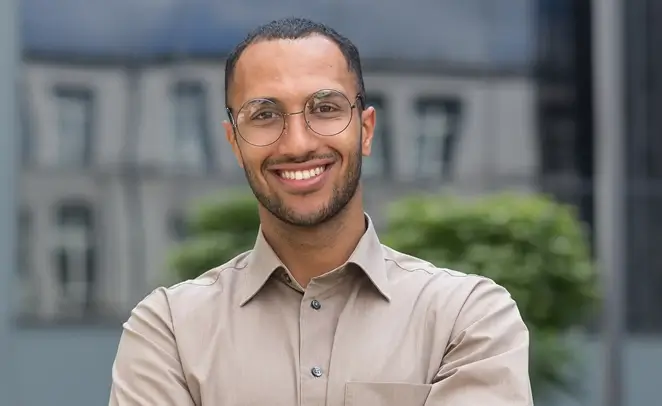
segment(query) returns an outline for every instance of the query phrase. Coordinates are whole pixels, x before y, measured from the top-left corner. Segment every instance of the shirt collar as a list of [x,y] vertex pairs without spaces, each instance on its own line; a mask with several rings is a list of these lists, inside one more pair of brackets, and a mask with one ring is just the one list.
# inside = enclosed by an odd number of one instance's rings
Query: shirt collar
[[[260,227],[254,247],[248,259],[248,266],[241,271],[242,279],[240,290],[240,305],[242,306],[252,299],[263,287],[275,271],[285,267],[266,240]],[[365,214],[367,229],[346,264],[352,263],[358,266],[368,277],[372,283],[386,300],[390,300],[390,292],[383,249],[371,219]]]

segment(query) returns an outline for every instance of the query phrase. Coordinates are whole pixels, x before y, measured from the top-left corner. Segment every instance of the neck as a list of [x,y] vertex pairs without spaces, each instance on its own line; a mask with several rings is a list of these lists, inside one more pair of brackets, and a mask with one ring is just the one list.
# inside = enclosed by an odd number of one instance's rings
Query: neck
[[318,226],[312,227],[299,227],[284,223],[260,207],[260,213],[263,235],[281,261],[301,286],[306,287],[311,279],[331,271],[343,265],[349,258],[366,230],[363,210],[359,192],[344,210],[332,219]]

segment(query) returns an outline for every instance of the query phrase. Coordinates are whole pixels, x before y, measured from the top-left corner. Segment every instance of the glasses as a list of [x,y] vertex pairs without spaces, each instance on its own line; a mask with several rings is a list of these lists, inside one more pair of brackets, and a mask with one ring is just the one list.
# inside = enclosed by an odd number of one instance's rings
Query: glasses
[[248,143],[255,146],[267,146],[276,142],[282,135],[286,127],[286,117],[302,114],[308,129],[321,136],[334,136],[342,132],[349,126],[352,119],[353,111],[361,95],[356,95],[354,104],[342,93],[335,90],[320,90],[311,95],[307,100],[302,111],[291,113],[284,112],[282,108],[274,101],[267,99],[256,99],[246,102],[239,110],[235,119],[230,108],[226,109],[236,132]]

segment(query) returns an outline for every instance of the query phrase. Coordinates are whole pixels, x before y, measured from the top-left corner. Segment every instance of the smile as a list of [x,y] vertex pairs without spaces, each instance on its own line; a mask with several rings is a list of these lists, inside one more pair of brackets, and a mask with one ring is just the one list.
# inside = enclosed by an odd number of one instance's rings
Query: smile
[[307,194],[322,189],[329,179],[330,174],[335,162],[325,162],[321,161],[305,165],[294,165],[284,166],[280,168],[272,169],[271,172],[285,192],[295,194]]
[[306,180],[314,178],[319,176],[326,170],[326,166],[319,166],[319,167],[303,170],[295,170],[297,171],[289,170],[284,170],[278,171],[279,176],[284,179],[293,180]]

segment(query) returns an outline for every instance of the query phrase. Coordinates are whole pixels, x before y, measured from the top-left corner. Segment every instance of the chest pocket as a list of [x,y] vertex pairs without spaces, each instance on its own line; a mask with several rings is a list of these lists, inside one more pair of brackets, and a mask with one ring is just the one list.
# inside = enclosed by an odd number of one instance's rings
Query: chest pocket
[[345,399],[344,406],[424,406],[433,385],[427,384],[393,383],[361,382],[347,382],[345,388]]

